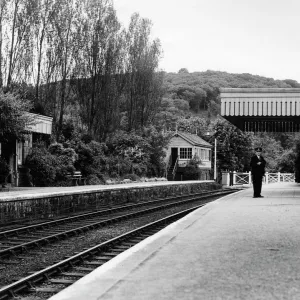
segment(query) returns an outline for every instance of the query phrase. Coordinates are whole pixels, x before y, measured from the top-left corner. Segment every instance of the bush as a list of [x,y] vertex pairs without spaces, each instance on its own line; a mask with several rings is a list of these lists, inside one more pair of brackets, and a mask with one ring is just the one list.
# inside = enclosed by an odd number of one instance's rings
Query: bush
[[201,171],[199,167],[197,166],[202,162],[197,159],[193,158],[194,159],[189,160],[185,168],[183,173],[184,175],[184,179],[189,180],[198,180],[200,177]]
[[64,148],[62,144],[56,143],[49,146],[48,150],[43,146],[39,144],[35,146],[32,150],[31,154],[29,154],[26,160],[26,166],[30,168],[32,177],[33,184],[36,186],[65,186],[67,179],[67,174],[75,171],[74,165],[77,155],[73,148]]
[[92,142],[89,144],[85,144],[81,142],[77,145],[75,150],[78,156],[78,158],[75,163],[75,165],[76,169],[81,170],[82,174],[86,177],[90,175],[92,175],[101,176],[102,170],[102,164],[103,160],[101,144],[100,143]]
[[0,157],[0,183],[6,183],[6,180],[9,174],[10,174],[10,170],[9,165],[6,161],[5,159]]
[[103,184],[103,182],[95,175],[89,175],[86,179],[86,183],[89,185],[96,185]]
[[58,163],[55,157],[48,152],[46,148],[38,147],[34,147],[31,152],[26,159],[26,166],[30,168],[30,172],[32,176],[32,179],[34,186],[46,186],[53,185],[55,181],[56,177],[56,170],[58,166]]

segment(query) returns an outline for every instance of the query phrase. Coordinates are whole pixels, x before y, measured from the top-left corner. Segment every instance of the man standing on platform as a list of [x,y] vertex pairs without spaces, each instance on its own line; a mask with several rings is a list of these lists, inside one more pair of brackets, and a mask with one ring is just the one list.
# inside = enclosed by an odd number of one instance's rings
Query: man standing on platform
[[262,153],[262,149],[261,147],[257,147],[256,146],[255,151],[256,152],[254,156],[252,156],[250,164],[252,176],[252,180],[254,193],[253,198],[259,198],[264,197],[261,195],[262,183],[262,179],[265,173],[265,168],[266,162],[264,158],[263,158],[261,154]]

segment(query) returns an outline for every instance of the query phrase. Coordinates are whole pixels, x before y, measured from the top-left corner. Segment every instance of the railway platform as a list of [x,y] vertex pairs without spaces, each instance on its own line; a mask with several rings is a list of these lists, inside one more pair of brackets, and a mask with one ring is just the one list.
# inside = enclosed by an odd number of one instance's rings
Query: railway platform
[[186,185],[192,183],[205,183],[212,184],[215,182],[212,180],[204,180],[200,181],[163,181],[127,183],[123,184],[105,185],[87,185],[79,186],[57,187],[16,187],[12,188],[8,191],[0,192],[0,201],[11,200],[23,199],[36,198],[44,197],[50,195],[67,195],[79,193],[84,193],[96,191],[112,191],[128,189],[137,188],[161,186],[168,186],[172,185],[176,186],[181,185]]
[[197,210],[122,253],[66,289],[49,299],[53,300],[152,300],[179,299],[183,300],[248,299],[300,299],[300,186],[297,182],[263,185],[263,198],[253,198],[251,188],[228,195]]

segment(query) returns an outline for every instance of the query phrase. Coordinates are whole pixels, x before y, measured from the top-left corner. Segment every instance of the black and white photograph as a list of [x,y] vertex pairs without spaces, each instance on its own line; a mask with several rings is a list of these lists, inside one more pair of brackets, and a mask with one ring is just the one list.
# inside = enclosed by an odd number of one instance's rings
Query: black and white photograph
[[300,48],[300,2],[296,0],[151,0],[0,0],[0,300],[276,300],[299,300],[300,294],[300,70],[298,66]]

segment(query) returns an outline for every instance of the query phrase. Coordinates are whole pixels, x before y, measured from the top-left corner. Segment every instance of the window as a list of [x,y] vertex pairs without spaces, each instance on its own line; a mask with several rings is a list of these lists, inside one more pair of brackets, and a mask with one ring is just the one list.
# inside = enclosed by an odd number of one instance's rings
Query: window
[[199,149],[200,154],[199,156],[202,161],[210,161],[211,155],[211,151],[210,149],[206,149],[200,148],[202,149]]
[[180,148],[180,159],[192,159],[192,148]]
[[18,141],[17,144],[17,153],[18,165],[22,165],[23,161],[23,143],[20,141]]
[[201,149],[201,157],[200,155],[201,160],[205,160],[205,149]]

